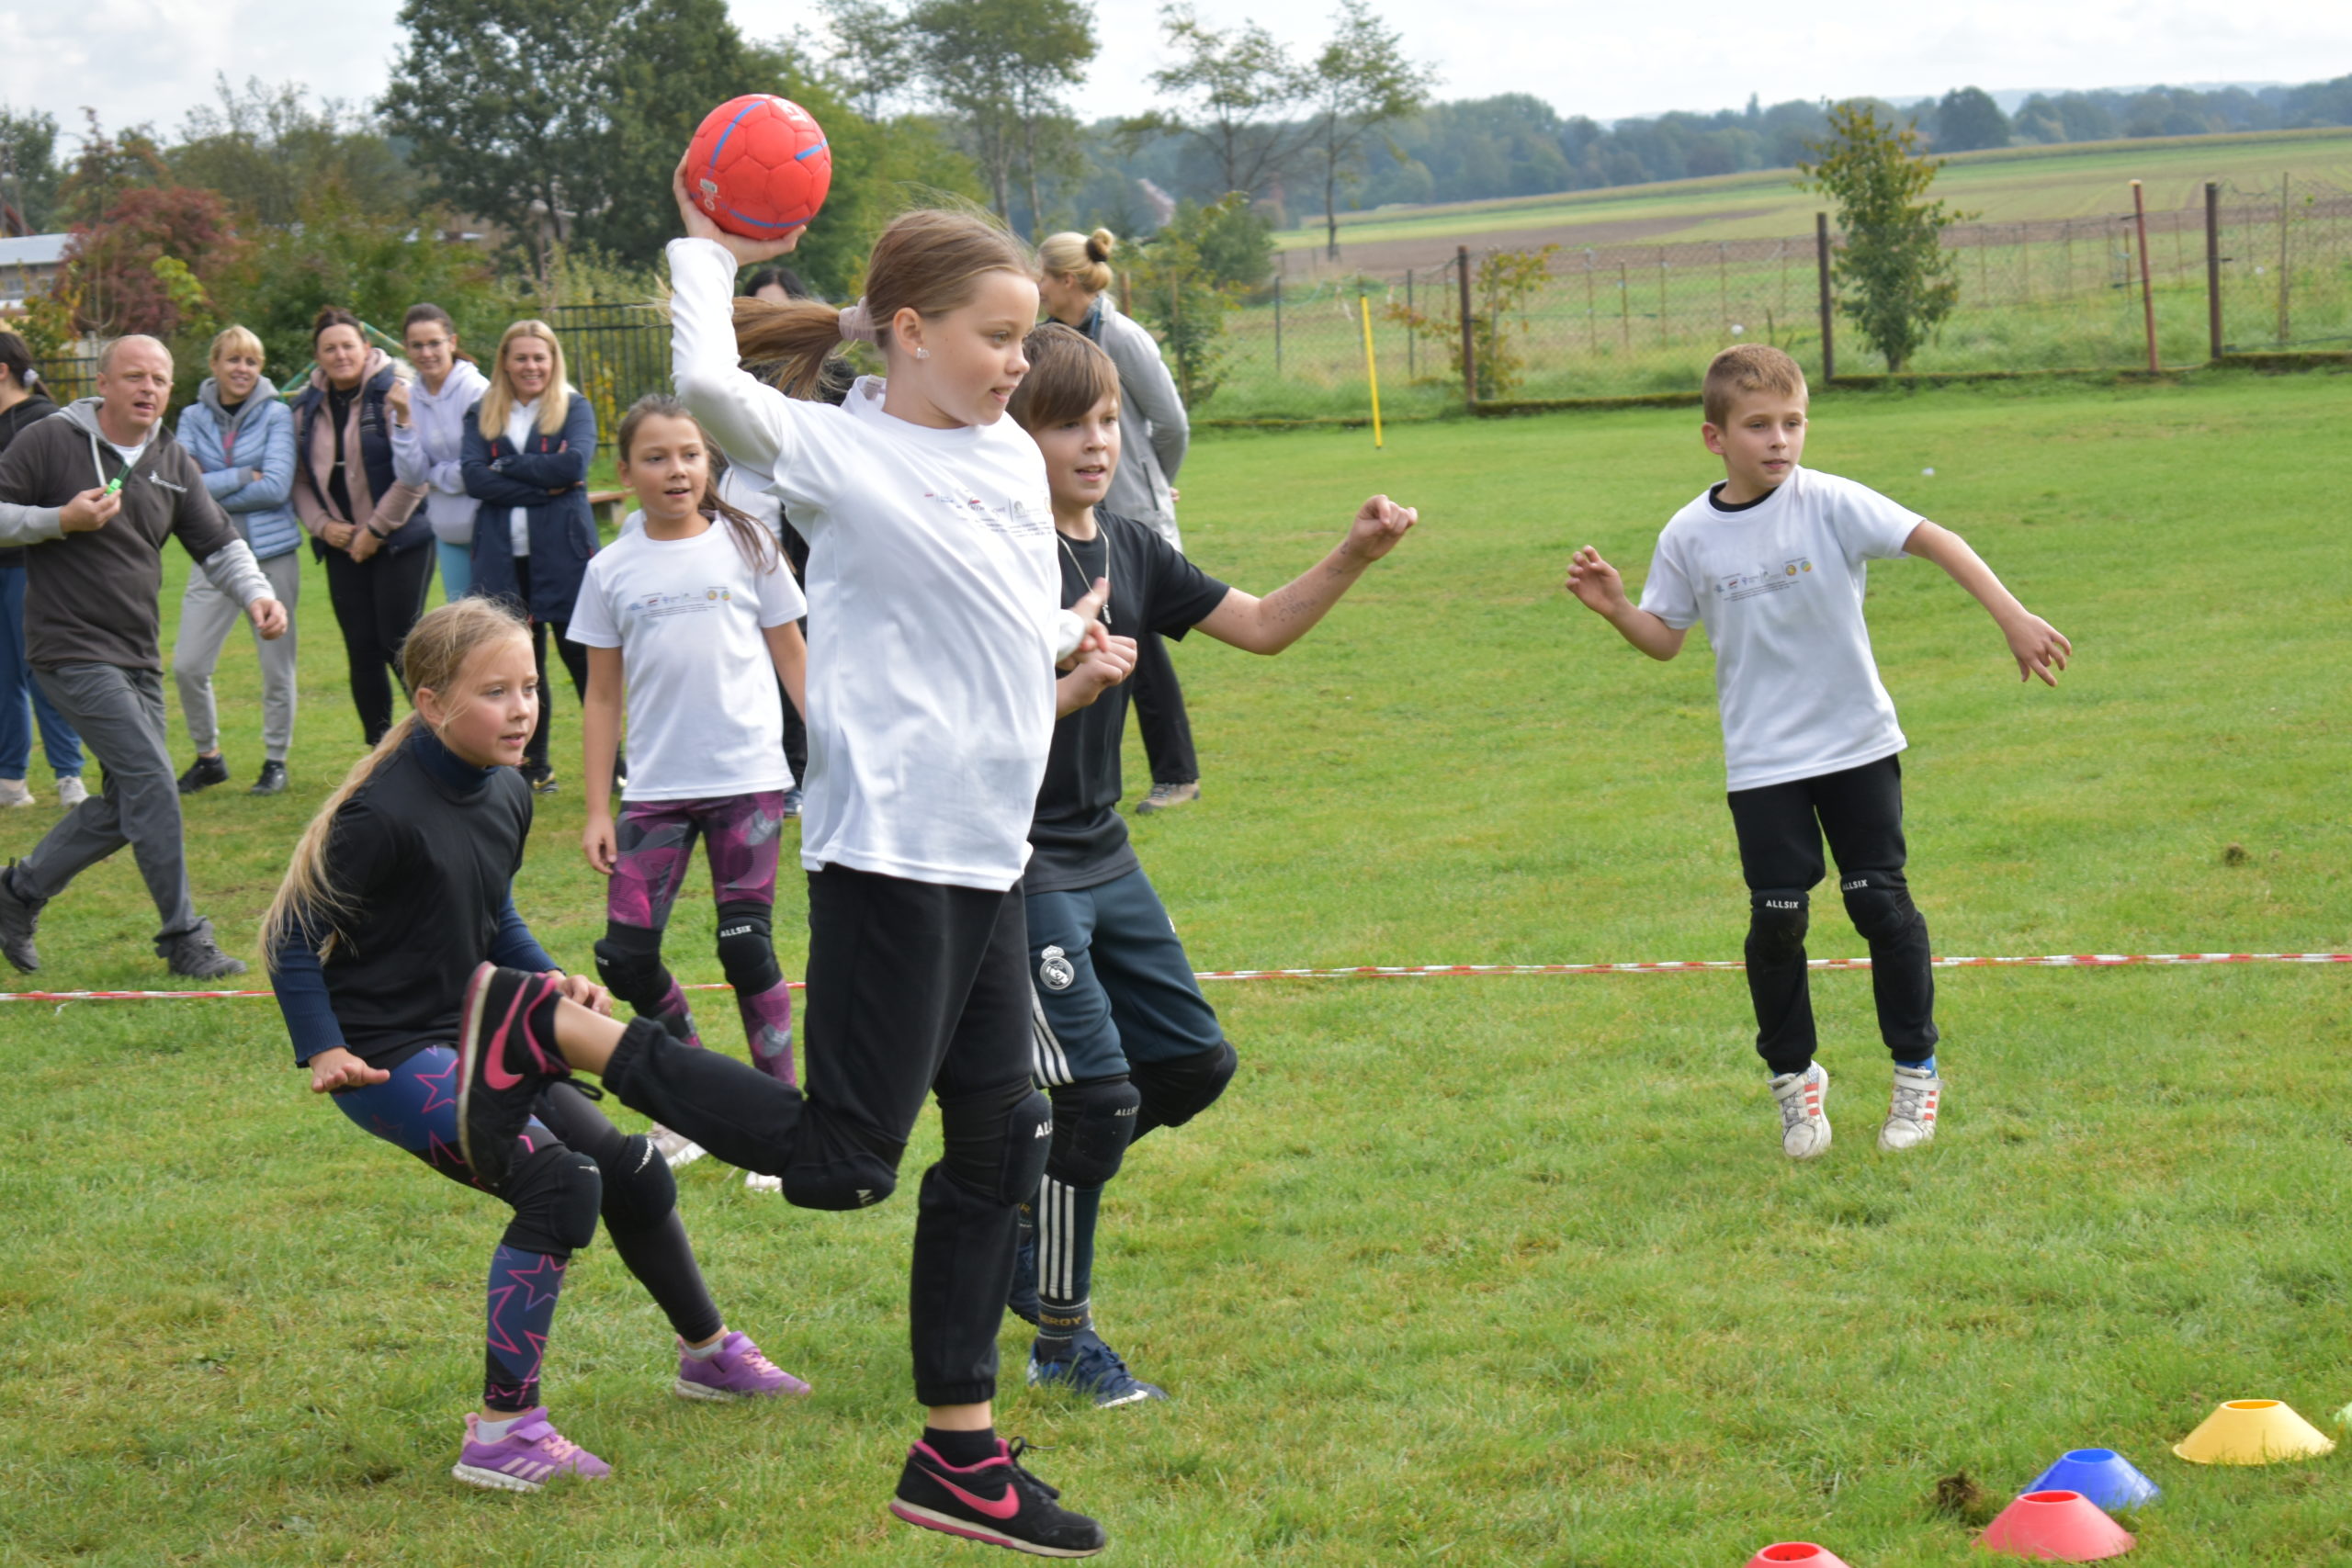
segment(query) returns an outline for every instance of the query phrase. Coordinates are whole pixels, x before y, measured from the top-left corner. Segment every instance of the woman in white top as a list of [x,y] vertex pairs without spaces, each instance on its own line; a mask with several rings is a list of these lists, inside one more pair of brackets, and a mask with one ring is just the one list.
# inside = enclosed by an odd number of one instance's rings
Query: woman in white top
[[409,309],[403,319],[402,344],[418,378],[415,384],[401,383],[388,398],[395,471],[402,482],[424,491],[424,507],[435,540],[438,566],[447,602],[468,596],[471,583],[471,546],[478,502],[465,489],[461,460],[465,418],[489,388],[487,378],[459,346],[456,327],[447,311],[434,303],[420,303]]
[[[937,1097],[945,1150],[923,1177],[914,1230],[910,1320],[917,1397],[931,1414],[902,1470],[891,1511],[922,1528],[1057,1555],[1091,1555],[1104,1544],[1100,1525],[1060,1506],[991,1427],[999,1331],[1012,1269],[1016,1207],[1036,1185],[1053,1134],[1048,1101],[1032,1087],[1033,1009],[1020,879],[1056,715],[1056,661],[1119,664],[1125,659],[1096,622],[1103,590],[1059,610],[1057,551],[1043,457],[1004,411],[1027,367],[1022,345],[1038,308],[1028,255],[1013,238],[974,216],[924,209],[899,217],[876,242],[858,307],[731,299],[737,270],[792,247],[726,235],[690,203],[683,164],[675,192],[688,235],[669,246],[676,390],[713,442],[780,499],[809,540],[808,764],[802,840],[810,920],[802,1090],[735,1059],[688,1046],[647,1017],[627,1026],[548,997],[539,977],[485,966],[475,982],[463,1068],[475,1138],[495,1147],[547,1081],[575,1070],[597,1073],[616,1097],[735,1165],[780,1178],[785,1197],[804,1208],[855,1209],[888,1198],[922,1100]],[[842,407],[808,400],[831,353],[851,337],[877,343],[888,374],[859,380]],[[792,398],[744,373],[741,360],[780,364]]]

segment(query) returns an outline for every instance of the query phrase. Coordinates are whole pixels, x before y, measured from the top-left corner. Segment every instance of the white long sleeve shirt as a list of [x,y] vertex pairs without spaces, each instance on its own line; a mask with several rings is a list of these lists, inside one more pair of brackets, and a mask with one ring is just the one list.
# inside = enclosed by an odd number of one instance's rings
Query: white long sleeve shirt
[[1035,442],[1011,420],[955,429],[922,427],[883,412],[883,382],[862,378],[842,406],[790,399],[740,369],[732,323],[733,259],[717,243],[683,238],[669,244],[676,391],[726,457],[781,501],[811,546],[807,581],[809,626],[803,864],[813,871],[833,864],[915,881],[1002,891],[1018,882],[1028,857],[1027,831],[1046,765],[1055,718],[1055,660],[1075,643],[1075,618],[1058,609],[1059,576],[1046,468]]

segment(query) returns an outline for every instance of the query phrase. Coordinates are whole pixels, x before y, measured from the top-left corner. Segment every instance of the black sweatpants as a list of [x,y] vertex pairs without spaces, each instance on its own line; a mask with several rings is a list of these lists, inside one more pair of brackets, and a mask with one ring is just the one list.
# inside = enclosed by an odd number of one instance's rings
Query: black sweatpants
[[1146,629],[1137,638],[1136,662],[1131,678],[1133,704],[1154,784],[1178,784],[1198,783],[1200,768],[1182,689],[1164,638],[1159,633]]
[[330,599],[346,649],[349,684],[367,745],[372,747],[388,732],[394,719],[393,682],[399,677],[401,647],[423,613],[436,557],[428,538],[424,544],[395,551],[381,547],[366,561],[355,561],[342,550],[322,551]]
[[810,943],[803,1021],[806,1092],[731,1057],[684,1044],[644,1019],[632,1023],[605,1068],[605,1083],[618,1099],[741,1168],[782,1178],[784,1196],[799,1206],[845,1210],[878,1202],[895,1189],[898,1162],[927,1094],[940,1104],[945,1153],[922,1177],[911,1260],[910,1323],[916,1397],[925,1405],[967,1404],[994,1397],[998,1336],[1012,1271],[1017,1204],[1037,1183],[1050,1142],[1050,1112],[1031,1084],[1032,1010],[1023,896],[903,880],[835,866],[808,875]]
[[1933,1021],[1934,983],[1928,928],[1907,890],[1899,758],[1891,756],[1851,770],[1727,795],[1752,907],[1745,969],[1758,1025],[1758,1050],[1774,1074],[1803,1072],[1810,1066],[1816,1043],[1804,944],[1811,889],[1824,877],[1823,838],[1836,861],[1846,911],[1870,947],[1874,998],[1883,1040],[1898,1061],[1931,1055],[1939,1036]]

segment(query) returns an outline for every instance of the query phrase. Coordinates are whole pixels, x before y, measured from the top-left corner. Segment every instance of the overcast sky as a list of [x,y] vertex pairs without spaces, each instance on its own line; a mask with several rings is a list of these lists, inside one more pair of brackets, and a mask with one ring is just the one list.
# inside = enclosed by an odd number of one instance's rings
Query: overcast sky
[[[1812,0],[1803,6],[1762,7],[1747,0],[1684,0],[1626,10],[1550,0],[1455,0],[1411,6],[1375,0],[1415,53],[1442,69],[1445,97],[1532,92],[1566,112],[1601,118],[1738,106],[1754,91],[1769,101],[1867,94],[1913,97],[1971,83],[1991,89],[2232,81],[2305,81],[2352,73],[2352,16],[2340,0],[1993,0],[1930,11],[1872,0]],[[188,108],[209,99],[215,73],[304,82],[317,94],[364,101],[381,92],[401,39],[391,0],[0,0],[0,94],[14,108],[47,108],[69,130],[80,126],[79,105],[95,106],[110,127],[147,119],[172,132]],[[1143,0],[1096,0],[1103,49],[1077,106],[1088,117],[1133,112],[1148,96],[1142,78],[1159,62],[1155,4]],[[1253,17],[1304,51],[1323,36],[1330,0],[1200,0],[1203,16],[1216,25]],[[729,0],[745,32],[763,39],[815,23],[816,7],[801,0]]]

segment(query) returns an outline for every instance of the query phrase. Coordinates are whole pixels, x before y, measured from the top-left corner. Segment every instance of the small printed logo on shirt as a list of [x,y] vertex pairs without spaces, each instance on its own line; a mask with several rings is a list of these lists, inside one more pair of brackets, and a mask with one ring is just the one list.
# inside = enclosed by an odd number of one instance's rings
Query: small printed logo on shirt
[[1058,992],[1069,988],[1075,981],[1075,970],[1062,949],[1053,944],[1043,949],[1038,971],[1040,982],[1048,989]]
[[946,494],[926,491],[922,498],[950,509],[976,516],[993,532],[1012,536],[1033,536],[1048,531],[1050,525],[1041,516],[1034,516],[1022,500],[1011,497],[1001,504],[992,504],[977,496]]
[[1796,558],[1775,566],[1762,563],[1737,571],[1717,575],[1714,586],[1718,597],[1726,602],[1733,602],[1762,593],[1780,591],[1795,585],[1795,581],[1814,570],[1809,558]]
[[650,592],[639,594],[629,604],[630,613],[650,618],[658,618],[685,614],[703,614],[716,604],[731,603],[731,590],[724,586],[713,586],[703,589],[671,592]]

